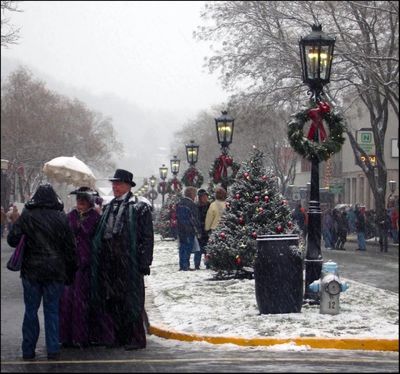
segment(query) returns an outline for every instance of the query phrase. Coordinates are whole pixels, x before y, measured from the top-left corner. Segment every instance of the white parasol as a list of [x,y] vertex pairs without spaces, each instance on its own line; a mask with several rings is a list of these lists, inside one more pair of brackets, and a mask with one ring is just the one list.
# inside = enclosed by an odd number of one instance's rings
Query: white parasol
[[96,179],[92,171],[85,163],[74,156],[70,157],[61,156],[53,159],[44,164],[43,171],[45,175],[49,178],[54,180],[60,183],[64,182],[78,187],[85,186],[95,188],[95,183]]

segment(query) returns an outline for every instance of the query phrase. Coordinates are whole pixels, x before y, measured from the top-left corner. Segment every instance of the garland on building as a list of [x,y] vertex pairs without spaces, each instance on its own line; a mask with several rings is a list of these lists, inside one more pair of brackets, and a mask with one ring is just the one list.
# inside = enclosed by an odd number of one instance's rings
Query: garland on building
[[195,186],[193,187],[200,188],[204,182],[204,178],[198,169],[197,170],[194,166],[190,166],[185,172],[182,178],[182,182],[186,187],[191,186]]
[[[240,168],[240,164],[236,163],[229,155],[222,154],[215,159],[213,166],[209,173],[209,174],[214,184],[221,183],[227,185],[231,184],[235,181],[236,175]],[[228,168],[232,170],[229,176],[228,174]]]
[[[293,119],[288,124],[288,136],[290,144],[294,150],[302,156],[309,160],[317,158],[320,161],[325,161],[329,159],[331,155],[340,151],[341,147],[345,140],[343,134],[345,127],[343,123],[343,118],[337,113],[331,112],[328,104],[324,102],[318,102],[316,107],[308,108],[293,115]],[[308,135],[305,138],[303,130],[305,123],[310,120],[312,121]],[[328,124],[329,134],[328,136],[323,125],[323,120]],[[319,142],[314,142],[315,133],[319,130]]]

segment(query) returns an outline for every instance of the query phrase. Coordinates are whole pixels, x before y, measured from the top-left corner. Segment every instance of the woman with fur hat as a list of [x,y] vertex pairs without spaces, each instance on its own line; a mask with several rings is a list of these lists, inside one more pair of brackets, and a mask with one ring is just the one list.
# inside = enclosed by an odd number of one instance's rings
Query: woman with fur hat
[[87,187],[82,187],[70,193],[70,195],[76,195],[76,207],[67,214],[69,223],[74,233],[77,245],[78,265],[79,266],[73,284],[65,288],[60,303],[60,341],[64,347],[83,347],[89,345],[90,339],[90,325],[89,310],[91,258],[91,242],[101,215],[95,210],[95,200],[98,193]]

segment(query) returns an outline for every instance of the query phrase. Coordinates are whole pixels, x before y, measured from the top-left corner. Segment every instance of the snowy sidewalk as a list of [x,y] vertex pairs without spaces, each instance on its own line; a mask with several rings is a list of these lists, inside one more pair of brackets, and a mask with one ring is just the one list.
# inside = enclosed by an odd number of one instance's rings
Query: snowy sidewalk
[[340,315],[323,315],[319,313],[319,306],[303,305],[301,313],[260,315],[255,298],[255,280],[240,280],[236,279],[217,281],[212,279],[213,271],[204,269],[203,263],[201,271],[178,272],[178,241],[162,241],[156,236],[153,264],[150,277],[145,277],[149,303],[146,305],[151,325],[164,327],[176,331],[205,335],[234,336],[246,338],[263,337],[289,338],[302,337],[398,339],[399,315],[399,306],[398,294],[362,284],[349,279],[341,278],[349,283],[350,288],[340,295]]

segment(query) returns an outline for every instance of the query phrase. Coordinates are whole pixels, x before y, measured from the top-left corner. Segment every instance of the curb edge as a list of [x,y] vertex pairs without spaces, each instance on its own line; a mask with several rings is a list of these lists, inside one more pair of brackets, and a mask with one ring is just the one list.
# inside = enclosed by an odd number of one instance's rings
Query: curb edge
[[399,339],[383,339],[367,338],[363,339],[345,338],[329,338],[307,337],[284,338],[266,337],[242,338],[244,337],[215,336],[194,334],[175,331],[166,329],[150,324],[148,329],[148,333],[167,339],[171,339],[185,341],[189,342],[194,341],[204,341],[213,344],[225,344],[229,343],[244,346],[269,346],[293,342],[297,345],[307,345],[312,348],[323,349],[365,350],[384,351],[399,351]]

